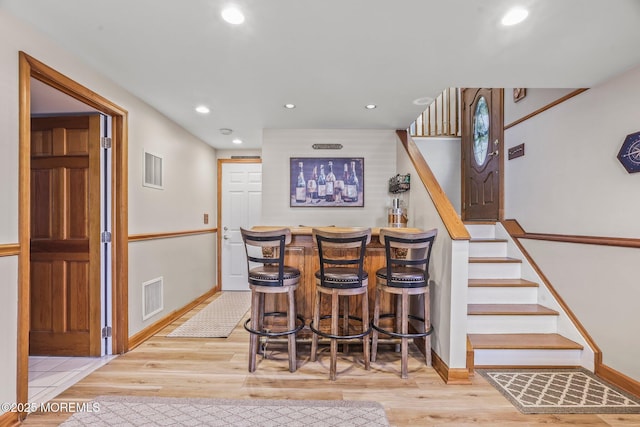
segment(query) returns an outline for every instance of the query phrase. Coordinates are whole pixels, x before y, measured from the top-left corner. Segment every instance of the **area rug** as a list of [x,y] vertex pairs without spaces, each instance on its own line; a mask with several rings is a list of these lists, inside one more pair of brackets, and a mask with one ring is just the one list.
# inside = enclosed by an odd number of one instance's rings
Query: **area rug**
[[366,401],[265,400],[197,399],[128,396],[98,396],[91,406],[97,410],[90,412],[77,412],[61,425],[65,427],[88,426],[95,427],[118,426],[188,426],[281,427],[312,426],[316,427],[345,426],[389,426],[383,407],[379,403]]
[[488,370],[478,369],[477,372],[481,375],[512,403],[521,412],[527,414],[543,413],[564,414],[585,414],[640,413],[640,399],[622,390],[603,381],[585,369],[552,369],[522,370],[518,369],[500,370]]
[[251,298],[251,292],[237,291],[225,291],[203,309],[183,324],[167,335],[169,337],[201,337],[205,338],[228,337],[238,323],[250,308]]

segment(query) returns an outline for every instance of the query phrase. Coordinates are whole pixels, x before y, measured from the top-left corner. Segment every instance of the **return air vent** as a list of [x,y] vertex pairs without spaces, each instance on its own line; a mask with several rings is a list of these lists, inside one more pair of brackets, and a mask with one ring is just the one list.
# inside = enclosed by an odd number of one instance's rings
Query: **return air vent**
[[143,321],[162,311],[163,309],[163,277],[160,277],[143,283],[142,287]]
[[154,154],[145,151],[144,156],[144,180],[143,185],[152,188],[163,189],[163,158]]

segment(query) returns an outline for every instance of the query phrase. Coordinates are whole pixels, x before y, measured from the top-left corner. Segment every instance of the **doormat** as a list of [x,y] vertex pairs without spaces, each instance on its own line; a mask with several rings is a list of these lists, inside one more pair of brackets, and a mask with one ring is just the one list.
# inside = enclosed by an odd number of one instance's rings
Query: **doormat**
[[498,390],[502,394],[521,412],[525,414],[538,414],[542,413],[561,414],[621,414],[640,413],[640,399],[618,388],[603,381],[590,372],[582,368],[574,369],[538,369],[534,370],[518,369],[499,370],[477,369],[476,371]]
[[92,427],[115,426],[183,426],[284,427],[305,426],[322,427],[337,426],[343,427],[354,426],[378,427],[389,426],[383,406],[376,402],[365,401],[321,400],[210,399],[126,396],[99,396],[94,401],[94,406],[100,409],[93,412],[76,412],[61,426],[66,427],[88,426]]
[[228,337],[233,330],[250,308],[251,300],[251,292],[239,291],[224,291],[221,295],[210,303],[203,309],[183,324],[167,335],[167,337],[194,337],[211,338]]

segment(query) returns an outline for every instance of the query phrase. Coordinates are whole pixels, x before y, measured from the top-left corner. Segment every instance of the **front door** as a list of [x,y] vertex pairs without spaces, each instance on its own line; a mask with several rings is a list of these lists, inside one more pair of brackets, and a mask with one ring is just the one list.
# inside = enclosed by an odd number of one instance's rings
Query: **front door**
[[248,228],[260,224],[261,218],[262,194],[262,164],[254,162],[250,163],[244,162],[221,162],[221,216],[220,220],[222,241],[221,242],[221,278],[222,290],[228,291],[249,290],[247,272],[246,255],[239,227]]
[[100,204],[100,115],[33,118],[31,122],[31,238],[29,354],[34,355],[77,356],[100,356],[101,352]]
[[463,108],[462,115],[462,194],[462,218],[467,221],[480,220],[489,220],[496,221],[502,218],[502,177],[501,168],[503,156],[503,118],[502,97],[503,89],[473,88],[465,88],[462,93]]

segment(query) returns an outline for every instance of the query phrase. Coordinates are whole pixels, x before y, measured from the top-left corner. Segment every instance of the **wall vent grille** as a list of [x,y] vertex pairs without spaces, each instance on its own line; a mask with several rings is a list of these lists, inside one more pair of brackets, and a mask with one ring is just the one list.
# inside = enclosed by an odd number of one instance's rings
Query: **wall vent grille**
[[163,158],[154,154],[148,152],[144,152],[144,180],[143,185],[152,188],[163,189]]
[[162,311],[163,309],[163,278],[161,277],[142,283],[142,301],[143,307],[142,306],[143,320],[145,320]]

